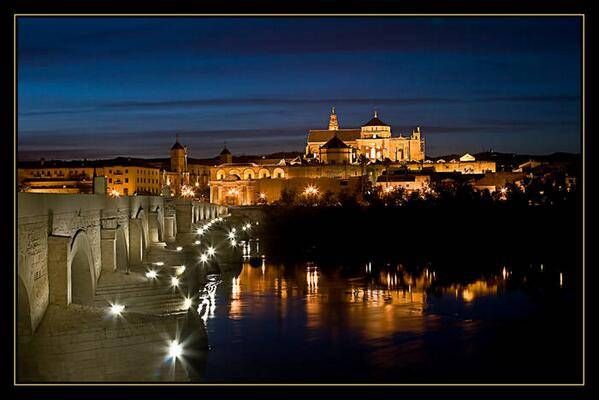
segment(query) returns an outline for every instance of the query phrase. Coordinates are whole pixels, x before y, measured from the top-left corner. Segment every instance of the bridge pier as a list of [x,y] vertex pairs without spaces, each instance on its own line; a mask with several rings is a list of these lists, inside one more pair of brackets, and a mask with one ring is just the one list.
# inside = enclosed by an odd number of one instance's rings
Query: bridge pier
[[115,271],[117,268],[116,245],[116,229],[105,229],[101,229],[101,249],[102,271]]
[[149,232],[149,239],[150,243],[156,243],[161,242],[159,221],[159,217],[157,212],[149,212],[148,216]]
[[138,266],[142,264],[144,252],[143,234],[143,230],[142,221],[140,218],[133,218],[129,220],[129,250],[130,256],[129,261],[131,266]]
[[165,216],[164,219],[164,239],[167,241],[171,241],[175,240],[175,233],[176,235],[175,227],[176,229],[175,221],[175,217],[171,216]]

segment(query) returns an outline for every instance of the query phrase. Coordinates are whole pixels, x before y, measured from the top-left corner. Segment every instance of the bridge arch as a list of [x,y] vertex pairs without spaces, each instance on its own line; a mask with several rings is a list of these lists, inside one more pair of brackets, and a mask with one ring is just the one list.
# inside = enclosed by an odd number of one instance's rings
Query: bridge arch
[[71,302],[79,304],[92,304],[95,290],[95,279],[94,266],[90,244],[85,230],[80,230],[75,233],[71,242],[70,251],[68,262],[68,269],[70,272],[70,282]]

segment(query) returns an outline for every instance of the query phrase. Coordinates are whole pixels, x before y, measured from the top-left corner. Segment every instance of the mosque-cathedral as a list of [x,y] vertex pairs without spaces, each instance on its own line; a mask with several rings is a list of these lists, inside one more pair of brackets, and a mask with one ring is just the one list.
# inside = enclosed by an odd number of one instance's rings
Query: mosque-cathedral
[[[319,192],[357,191],[365,177],[374,184],[393,188],[400,186],[409,191],[426,189],[432,173],[484,174],[496,171],[495,162],[479,161],[467,154],[458,159],[433,161],[425,159],[425,141],[418,126],[407,136],[393,136],[391,126],[379,119],[377,111],[371,119],[359,128],[341,128],[334,107],[329,117],[328,129],[309,129],[304,155],[290,158],[234,157],[226,145],[217,157],[210,159],[196,159],[188,156],[188,149],[177,140],[171,148],[169,158],[149,159],[119,157],[111,160],[47,161],[21,162],[18,169],[19,189],[23,191],[54,193],[86,193],[98,192],[93,188],[95,178],[102,177],[107,193],[119,196],[130,195],[198,196],[202,192],[206,193],[206,199],[213,203],[231,205],[250,205],[271,203],[279,199],[284,188],[301,194],[308,187],[318,188]],[[401,174],[390,174],[394,170],[402,170]]]

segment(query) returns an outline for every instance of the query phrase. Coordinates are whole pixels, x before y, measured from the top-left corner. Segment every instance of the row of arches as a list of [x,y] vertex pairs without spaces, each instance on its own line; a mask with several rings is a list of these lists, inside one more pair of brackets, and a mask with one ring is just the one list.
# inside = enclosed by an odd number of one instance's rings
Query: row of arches
[[233,168],[228,170],[222,169],[217,170],[216,178],[218,180],[224,180],[228,179],[239,180],[243,179],[244,180],[262,179],[275,178],[285,178],[285,169],[278,167],[272,170],[272,171],[266,168],[259,168],[261,169],[253,168],[239,169]]
[[[49,304],[67,305],[72,303],[86,305],[93,304],[96,286],[101,270],[96,271],[91,242],[91,233],[83,229],[79,229],[70,236],[62,236],[48,235],[47,240],[47,256]],[[154,212],[147,213],[140,207],[126,225],[119,224],[114,229],[100,229],[100,248],[95,250],[100,252],[101,269],[125,272],[129,270],[130,265],[140,264],[149,245],[149,240],[158,241],[163,238],[164,227],[162,219],[163,213],[158,207]],[[32,311],[32,302],[33,282],[28,282],[20,272],[29,261],[20,255],[17,288],[17,327],[19,335],[30,335],[37,327],[45,310],[40,310],[38,305]],[[149,238],[150,231],[154,233],[153,237]]]

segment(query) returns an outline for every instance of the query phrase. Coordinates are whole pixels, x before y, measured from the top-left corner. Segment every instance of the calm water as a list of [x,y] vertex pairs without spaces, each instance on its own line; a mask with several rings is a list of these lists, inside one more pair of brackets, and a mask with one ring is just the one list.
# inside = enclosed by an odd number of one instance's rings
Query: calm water
[[494,273],[460,279],[446,276],[442,271],[423,268],[408,273],[401,265],[320,266],[311,263],[276,265],[265,262],[256,268],[247,264],[210,277],[206,292],[206,306],[203,311],[210,345],[201,381],[216,382],[522,382],[570,382],[579,380],[580,322],[575,311],[578,292],[568,280],[569,276],[550,266],[527,265],[518,269],[497,267]]

